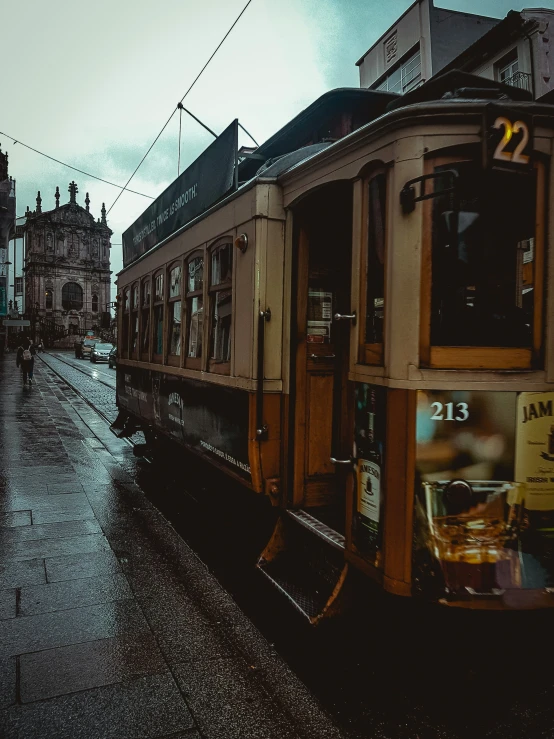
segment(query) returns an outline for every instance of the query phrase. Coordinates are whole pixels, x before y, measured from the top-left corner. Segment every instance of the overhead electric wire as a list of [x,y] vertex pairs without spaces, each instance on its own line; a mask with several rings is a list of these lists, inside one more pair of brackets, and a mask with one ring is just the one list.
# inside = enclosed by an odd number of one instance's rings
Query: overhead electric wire
[[[12,140],[16,144],[20,144],[24,147],[29,149],[59,164],[92,178],[120,189],[120,190],[127,189],[121,186],[86,172],[80,169],[55,158],[22,142],[20,139],[16,139],[6,133],[0,131],[0,135],[4,136]],[[127,190],[130,192],[153,200],[155,197],[131,190]]]
[[180,173],[180,169],[181,147],[181,138],[182,118],[182,105],[179,114],[179,129],[178,150],[178,177]]
[[[220,42],[210,57],[191,84],[181,99],[180,104],[185,99],[213,58],[242,16],[252,1],[253,0],[248,0],[246,4]],[[121,196],[122,192],[125,190],[161,135],[171,120],[175,112],[179,108],[175,108],[150,147],[141,160],[124,187],[118,195],[106,213],[109,214]]]

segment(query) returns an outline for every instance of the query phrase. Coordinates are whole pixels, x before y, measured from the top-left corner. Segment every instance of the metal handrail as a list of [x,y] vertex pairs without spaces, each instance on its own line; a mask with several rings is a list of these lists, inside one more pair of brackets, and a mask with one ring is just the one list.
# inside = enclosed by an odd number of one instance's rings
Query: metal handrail
[[510,77],[503,80],[503,84],[505,84],[521,89],[531,92],[531,73],[517,72]]
[[268,428],[263,422],[263,406],[264,384],[264,362],[265,340],[265,323],[271,319],[271,311],[268,307],[265,311],[260,311],[258,315],[258,342],[257,365],[257,379],[256,402],[256,437],[258,441],[265,441],[267,438]]

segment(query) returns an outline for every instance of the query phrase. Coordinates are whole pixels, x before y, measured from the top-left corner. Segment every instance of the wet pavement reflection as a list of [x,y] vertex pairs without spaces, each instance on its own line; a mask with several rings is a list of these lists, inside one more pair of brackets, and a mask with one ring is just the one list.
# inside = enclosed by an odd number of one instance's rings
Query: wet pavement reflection
[[[103,419],[38,357],[36,361],[34,386],[24,388],[11,356],[0,359],[0,456],[0,736],[49,739],[101,737],[186,737],[190,739],[308,737],[314,725],[322,738],[342,736],[310,696],[158,510],[150,503],[134,480],[142,473],[129,444],[114,437]],[[260,664],[277,673],[300,701],[274,690],[254,667]],[[234,635],[251,629],[247,643]]]

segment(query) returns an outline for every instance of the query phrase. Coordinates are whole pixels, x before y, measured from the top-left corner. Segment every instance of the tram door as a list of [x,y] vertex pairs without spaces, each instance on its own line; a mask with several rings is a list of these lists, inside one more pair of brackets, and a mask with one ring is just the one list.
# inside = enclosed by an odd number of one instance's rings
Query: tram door
[[[352,187],[350,183],[339,183],[319,190],[303,202],[295,212],[296,279],[293,283],[293,295],[296,299],[292,330],[294,394],[291,435],[293,506],[303,509],[336,531],[344,533],[346,483],[351,467],[349,463],[352,447],[352,428],[347,387],[351,323],[347,317],[351,312],[350,294],[352,226]],[[336,313],[344,317],[335,319]]]

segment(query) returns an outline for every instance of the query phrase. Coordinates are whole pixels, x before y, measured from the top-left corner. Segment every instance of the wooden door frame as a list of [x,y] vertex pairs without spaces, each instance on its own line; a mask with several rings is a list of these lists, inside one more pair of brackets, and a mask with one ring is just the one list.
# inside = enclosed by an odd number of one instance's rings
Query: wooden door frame
[[[293,265],[292,294],[296,296],[294,308],[291,318],[291,389],[289,425],[289,452],[291,460],[289,503],[296,508],[306,505],[307,454],[306,439],[309,411],[307,399],[308,381],[308,345],[306,341],[310,243],[308,232],[299,215],[293,238]],[[333,421],[337,393],[341,393],[341,426],[339,432],[338,449],[332,451],[339,453],[351,448],[353,433],[353,393],[347,380],[350,358],[350,344],[353,335],[350,329],[349,339],[339,357],[333,363],[332,368],[322,360],[320,367],[323,375],[332,370],[335,384],[339,374],[342,378],[341,387],[333,389]],[[324,490],[326,477],[322,476],[322,490],[318,492],[318,483],[314,481],[314,489],[310,496],[311,505],[321,505],[327,502],[330,494],[334,496],[337,492]],[[332,475],[337,485],[344,484],[346,493],[346,474],[351,474],[351,470],[337,467]],[[344,276],[350,299],[352,290],[350,265]],[[313,344],[313,351],[317,354],[319,348],[327,345]],[[344,326],[346,332],[350,327]]]

